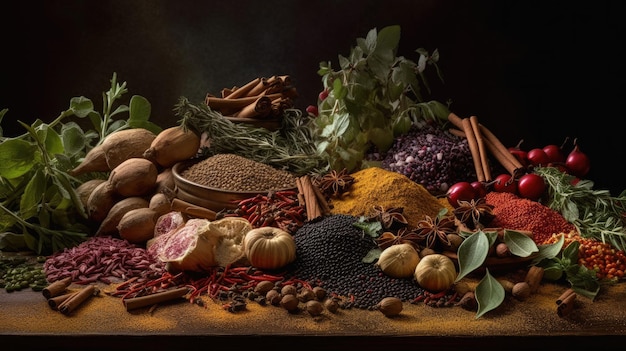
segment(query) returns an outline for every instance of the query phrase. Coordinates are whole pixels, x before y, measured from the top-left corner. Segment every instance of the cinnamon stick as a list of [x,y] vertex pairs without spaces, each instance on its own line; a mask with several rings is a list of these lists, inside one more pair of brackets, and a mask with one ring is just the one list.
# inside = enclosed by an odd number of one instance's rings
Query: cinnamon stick
[[255,78],[247,83],[241,87],[232,90],[225,98],[229,99],[238,98],[242,97],[249,96],[250,91],[255,87],[256,87],[261,80],[261,78]]
[[[207,95],[205,99],[205,103],[212,109],[217,110],[224,115],[229,115],[234,113],[255,102],[259,97],[259,95],[248,96],[239,98],[224,98],[216,97],[211,95]],[[276,93],[272,94],[262,95],[267,97],[271,100],[281,96],[281,93]]]
[[48,305],[54,310],[58,310],[59,306],[68,299],[78,293],[76,292],[71,292],[65,294],[52,297],[47,299]]
[[566,296],[557,307],[557,313],[559,317],[564,317],[571,313],[571,312],[574,308],[576,296],[576,293],[572,293]]
[[171,202],[170,209],[174,211],[182,212],[195,217],[202,218],[210,220],[215,220],[217,215],[215,211],[199,206],[193,204],[178,198],[173,198]]
[[183,287],[182,288],[178,288],[148,295],[144,296],[137,297],[124,299],[123,303],[127,311],[139,308],[153,305],[173,300],[185,296],[189,292],[189,288]]
[[260,96],[252,103],[244,107],[239,111],[232,114],[233,117],[246,118],[263,118],[267,117],[270,113],[272,109],[272,101],[269,97],[265,96]]
[[67,277],[56,281],[50,284],[42,290],[43,296],[47,299],[58,296],[65,292],[67,288],[72,282],[72,277]]
[[322,212],[318,201],[314,191],[314,186],[311,181],[310,177],[307,175],[305,175],[300,177],[299,176],[302,189],[303,196],[305,201],[305,207],[307,215],[307,219],[311,220],[321,216]]
[[62,313],[67,315],[71,313],[90,297],[93,296],[96,291],[96,287],[93,285],[88,285],[64,301],[58,306],[58,310]]
[[484,174],[477,142],[476,138],[472,129],[471,122],[467,118],[463,118],[461,122],[466,136],[473,161],[474,166],[477,178],[478,181],[483,182],[485,181],[485,176]]
[[479,123],[480,130],[486,140],[489,140],[517,169],[524,167],[519,161],[501,142],[490,130],[483,125]]
[[480,161],[485,179],[487,182],[492,180],[487,153],[485,149],[484,143],[481,131],[479,125],[477,116],[470,116],[470,123],[476,139],[477,144],[480,157]]
[[569,288],[563,292],[556,301],[556,304],[559,305],[569,296],[576,293],[574,291],[572,288]]

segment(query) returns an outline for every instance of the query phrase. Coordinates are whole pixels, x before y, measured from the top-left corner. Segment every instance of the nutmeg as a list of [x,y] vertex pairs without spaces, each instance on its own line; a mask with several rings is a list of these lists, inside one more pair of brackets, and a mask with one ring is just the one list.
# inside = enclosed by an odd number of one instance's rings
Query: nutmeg
[[312,289],[306,288],[301,288],[300,292],[297,295],[299,301],[303,302],[307,302],[316,298],[316,296]]
[[499,257],[507,257],[511,256],[511,253],[507,244],[503,242],[499,243],[498,243],[496,247],[496,256]]
[[384,297],[375,307],[375,309],[381,312],[387,317],[391,317],[399,315],[403,309],[403,305],[402,300],[396,297]]
[[339,308],[339,304],[334,298],[330,298],[324,301],[324,306],[328,311],[332,313],[336,313]]
[[272,289],[267,292],[265,296],[267,301],[268,302],[272,305],[277,306],[279,305],[282,298],[282,296],[278,290]]
[[528,283],[524,282],[519,282],[515,284],[514,284],[512,288],[512,296],[522,301],[526,299],[530,296],[530,287]]
[[283,286],[280,291],[281,295],[292,295],[296,296],[297,294],[297,288],[293,285],[289,284],[284,286]]
[[299,302],[300,302],[296,296],[292,294],[286,294],[288,295],[283,295],[283,296],[280,302],[280,305],[289,312],[295,312],[297,311],[299,306]]
[[306,311],[312,316],[317,316],[321,315],[324,309],[322,303],[316,300],[310,300],[306,302],[305,307]]
[[261,281],[255,286],[254,291],[255,292],[259,294],[265,294],[274,288],[275,284],[273,282],[265,280],[266,281]]

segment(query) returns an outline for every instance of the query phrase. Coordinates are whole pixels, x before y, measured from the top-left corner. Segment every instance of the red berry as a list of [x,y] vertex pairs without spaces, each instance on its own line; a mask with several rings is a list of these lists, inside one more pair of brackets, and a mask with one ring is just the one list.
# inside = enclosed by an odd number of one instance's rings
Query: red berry
[[494,191],[499,192],[509,192],[517,195],[517,183],[513,180],[511,175],[505,173],[497,176],[494,180],[493,187]]
[[455,208],[459,206],[458,201],[470,201],[476,198],[476,194],[474,189],[470,183],[462,181],[464,182],[458,182],[452,185],[448,190],[446,194],[449,203]]
[[310,105],[306,107],[306,112],[311,116],[317,117],[318,115],[318,110],[317,106],[311,105]]
[[519,178],[517,186],[517,190],[520,197],[526,198],[535,201],[539,200],[544,193],[546,188],[545,180],[537,174],[531,173],[523,175]]
[[544,151],[544,150],[539,148],[535,148],[529,151],[528,150],[527,157],[529,162],[534,166],[547,166],[547,165],[550,161],[550,160],[548,156]]

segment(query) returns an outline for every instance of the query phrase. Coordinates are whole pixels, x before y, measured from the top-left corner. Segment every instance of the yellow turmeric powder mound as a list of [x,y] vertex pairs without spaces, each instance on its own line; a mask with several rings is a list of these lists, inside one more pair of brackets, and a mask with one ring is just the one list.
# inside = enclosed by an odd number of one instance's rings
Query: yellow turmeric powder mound
[[427,191],[426,188],[400,173],[377,167],[363,169],[352,174],[354,182],[350,189],[340,197],[332,198],[330,202],[332,206],[331,214],[346,214],[356,216],[371,216],[373,212],[373,207],[378,205],[384,208],[403,208],[403,213],[410,226],[414,226],[427,215],[434,218],[445,205],[438,199]]

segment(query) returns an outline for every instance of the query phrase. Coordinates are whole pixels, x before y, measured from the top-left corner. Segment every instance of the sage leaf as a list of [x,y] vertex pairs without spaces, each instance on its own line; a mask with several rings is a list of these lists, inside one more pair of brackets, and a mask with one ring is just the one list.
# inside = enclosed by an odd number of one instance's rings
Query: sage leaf
[[538,255],[532,260],[531,264],[534,265],[540,262],[545,259],[551,259],[557,257],[561,251],[562,247],[564,243],[564,236],[560,234],[559,240],[552,244],[538,245]]
[[464,277],[482,265],[487,257],[490,245],[486,234],[482,231],[478,231],[468,237],[462,242],[457,251],[457,256],[459,267],[459,272],[455,281],[457,282]]
[[43,172],[39,168],[29,180],[20,199],[20,216],[25,219],[31,218],[37,215],[39,206],[42,201],[46,186],[46,178]]
[[500,306],[505,297],[505,291],[502,285],[489,273],[488,269],[486,269],[486,273],[475,289],[475,296],[478,303],[478,309],[475,318],[477,319],[486,313]]
[[536,244],[533,239],[526,235],[517,231],[504,229],[503,239],[512,254],[519,257],[527,257],[539,250]]

